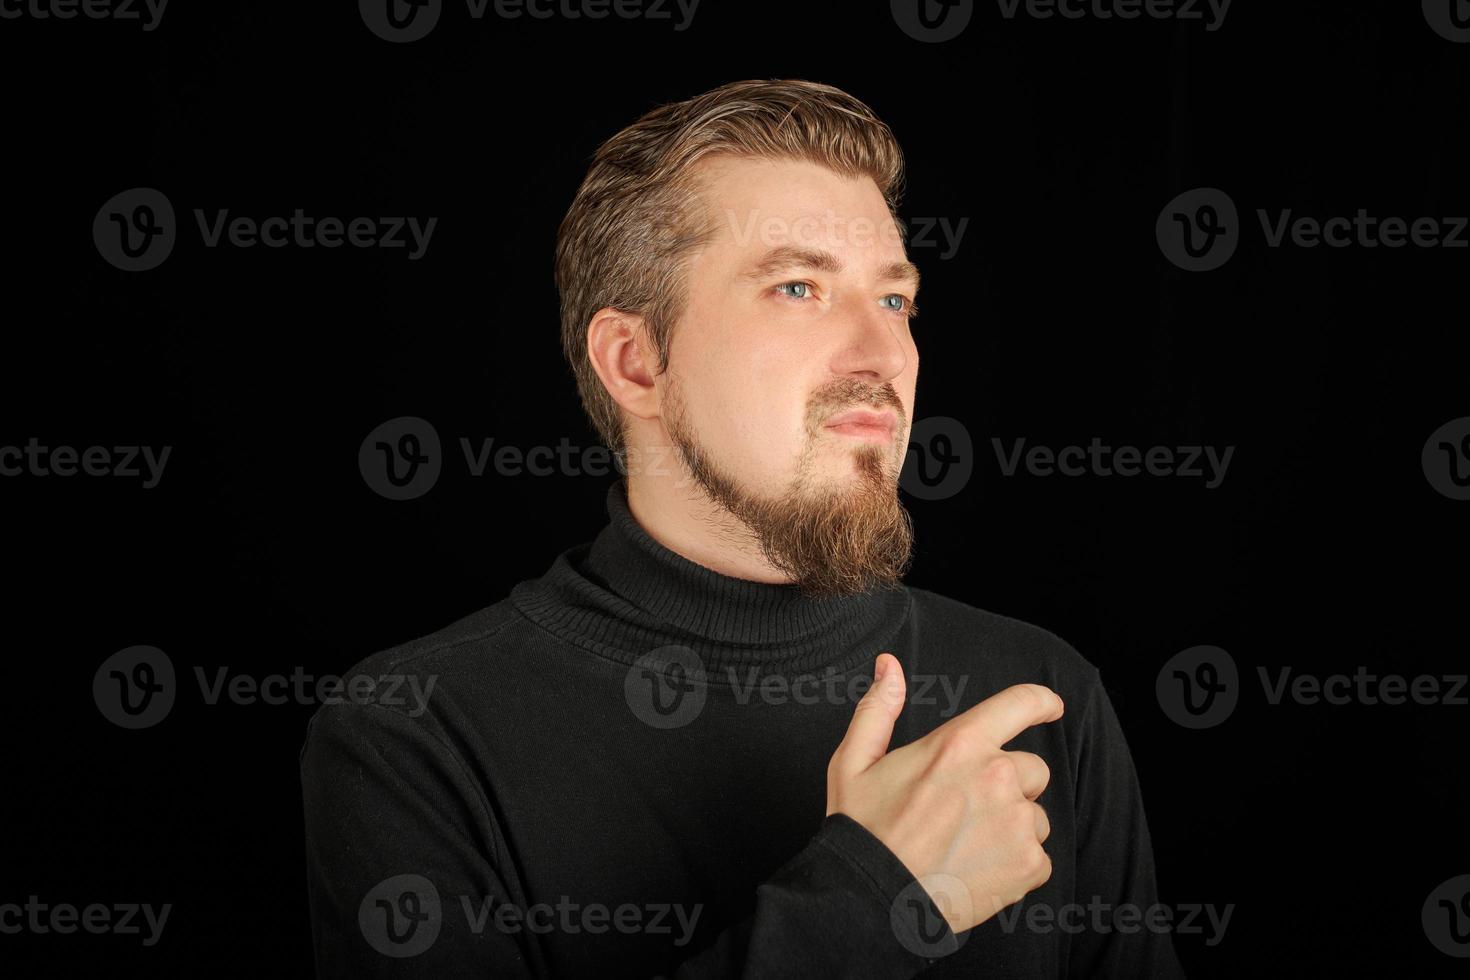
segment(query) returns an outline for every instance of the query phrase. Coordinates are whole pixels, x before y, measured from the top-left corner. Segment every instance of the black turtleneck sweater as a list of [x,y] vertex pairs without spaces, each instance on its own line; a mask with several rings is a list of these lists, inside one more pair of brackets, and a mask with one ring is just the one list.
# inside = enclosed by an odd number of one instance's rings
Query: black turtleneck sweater
[[[1180,976],[1168,931],[1111,914],[1156,903],[1154,867],[1140,793],[1125,739],[1095,669],[1063,640],[1044,630],[911,587],[816,601],[789,587],[721,576],[662,547],[637,525],[619,482],[607,494],[610,523],[592,543],[563,552],[541,578],[520,583],[505,599],[422,639],[373,655],[348,674],[376,678],[314,714],[302,753],[309,894],[320,976],[745,978]],[[1017,905],[956,937],[902,862],[859,823],[842,813],[825,817],[826,767],[884,650],[899,657],[909,692],[889,747],[895,750],[1008,685],[1032,681],[1054,688],[1067,704],[1063,719],[1026,730],[1006,747],[1040,753],[1052,771],[1042,802],[1050,818],[1051,879]]]

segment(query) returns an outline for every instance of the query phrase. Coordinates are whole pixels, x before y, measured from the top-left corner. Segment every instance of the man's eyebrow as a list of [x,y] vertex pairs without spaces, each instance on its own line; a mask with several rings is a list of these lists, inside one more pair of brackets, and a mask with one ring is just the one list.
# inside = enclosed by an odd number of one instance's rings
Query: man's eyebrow
[[908,282],[916,291],[919,287],[920,279],[919,268],[909,261],[897,261],[884,266],[880,271],[880,278],[885,281],[901,281]]
[[[830,251],[792,246],[779,246],[770,250],[743,273],[744,278],[762,280],[782,271],[803,268],[834,274],[841,273],[843,266],[841,260]],[[913,263],[906,261],[894,261],[879,269],[879,277],[884,281],[900,281],[909,283],[917,290],[920,279],[919,270]]]
[[819,249],[802,248],[795,246],[779,246],[770,250],[755,263],[743,274],[745,278],[760,280],[782,271],[790,269],[805,268],[836,274],[842,271],[842,263],[833,253]]

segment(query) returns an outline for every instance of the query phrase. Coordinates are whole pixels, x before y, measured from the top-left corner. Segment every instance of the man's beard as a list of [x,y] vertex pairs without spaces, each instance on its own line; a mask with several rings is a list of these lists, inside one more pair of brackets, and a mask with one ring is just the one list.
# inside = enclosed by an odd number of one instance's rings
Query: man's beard
[[809,406],[806,427],[807,438],[794,480],[773,500],[750,494],[703,450],[684,412],[684,401],[675,379],[670,375],[663,422],[679,458],[708,497],[751,530],[770,564],[790,576],[804,594],[817,599],[844,596],[896,586],[910,565],[913,542],[912,522],[897,496],[898,471],[904,457],[895,445],[859,444],[843,450],[854,454],[858,472],[855,481],[839,488],[822,486],[811,479],[819,440],[833,437],[823,431],[823,423],[839,411],[860,406],[895,410],[898,432],[906,431],[903,405],[890,385],[874,386],[846,378],[820,389]]

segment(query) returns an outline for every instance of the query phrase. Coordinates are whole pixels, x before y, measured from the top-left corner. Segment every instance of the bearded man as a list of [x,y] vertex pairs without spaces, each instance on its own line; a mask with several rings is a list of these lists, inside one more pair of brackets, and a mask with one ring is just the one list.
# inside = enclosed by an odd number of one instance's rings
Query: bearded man
[[607,494],[608,526],[499,601],[429,636],[368,657],[354,674],[435,681],[428,703],[409,710],[385,691],[318,709],[302,752],[309,886],[319,974],[326,976],[643,977],[1180,976],[1168,929],[1160,928],[1151,844],[1131,754],[1095,667],[1047,630],[904,585],[914,534],[897,489],[914,410],[919,354],[911,326],[919,280],[895,214],[904,163],[891,130],[862,102],[828,85],[790,81],[743,81],[652,111],[601,146],[560,227],[556,257],[563,346],[592,426],[625,465]]

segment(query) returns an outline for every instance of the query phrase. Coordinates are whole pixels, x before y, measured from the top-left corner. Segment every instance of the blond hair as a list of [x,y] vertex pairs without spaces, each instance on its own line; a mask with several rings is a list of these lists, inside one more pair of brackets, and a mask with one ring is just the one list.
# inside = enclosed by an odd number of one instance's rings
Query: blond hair
[[621,412],[592,367],[587,346],[589,322],[598,310],[609,307],[642,316],[658,359],[657,372],[665,370],[673,326],[683,309],[685,260],[690,252],[708,241],[716,222],[702,210],[692,169],[698,161],[715,152],[760,159],[796,159],[820,164],[846,177],[868,176],[876,183],[895,218],[903,181],[903,155],[890,129],[865,104],[835,87],[802,80],[750,80],[731,83],[681,102],[659,106],[603,143],[558,230],[554,276],[561,300],[562,344],[589,420],[611,450],[624,451]]

